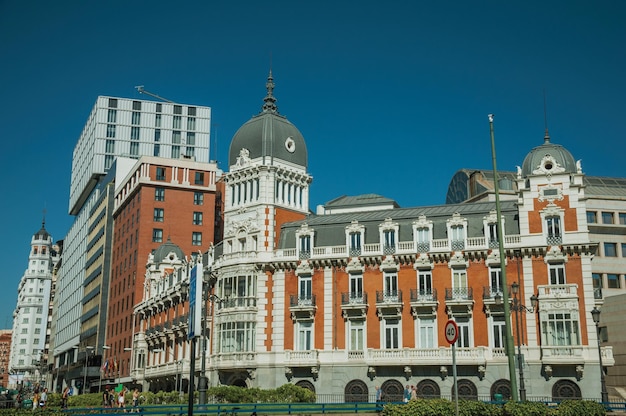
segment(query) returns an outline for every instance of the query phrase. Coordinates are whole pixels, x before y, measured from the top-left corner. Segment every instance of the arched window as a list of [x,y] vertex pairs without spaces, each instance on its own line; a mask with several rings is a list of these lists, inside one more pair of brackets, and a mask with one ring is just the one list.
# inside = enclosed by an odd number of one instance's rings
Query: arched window
[[428,399],[435,398],[440,398],[441,394],[439,385],[435,381],[428,379],[419,382],[416,387],[417,393],[418,398]]
[[506,379],[500,379],[493,383],[491,387],[490,394],[491,400],[496,400],[495,395],[500,394],[503,400],[507,400],[511,398],[511,390],[510,381]]
[[368,402],[368,394],[369,394],[367,385],[363,381],[359,380],[351,380],[346,386],[344,390],[344,398],[345,402]]
[[[477,400],[478,396],[477,389],[474,383],[467,379],[462,379],[457,381],[458,389],[458,394],[460,399],[473,400]],[[451,391],[451,395],[454,400],[455,393],[454,390],[454,385]]]
[[402,402],[404,395],[404,389],[403,384],[396,380],[386,380],[381,386],[383,394],[383,400],[386,402]]
[[568,399],[577,399],[581,398],[581,391],[579,387],[575,382],[568,380],[559,380],[553,385],[552,392],[552,401],[560,401]]

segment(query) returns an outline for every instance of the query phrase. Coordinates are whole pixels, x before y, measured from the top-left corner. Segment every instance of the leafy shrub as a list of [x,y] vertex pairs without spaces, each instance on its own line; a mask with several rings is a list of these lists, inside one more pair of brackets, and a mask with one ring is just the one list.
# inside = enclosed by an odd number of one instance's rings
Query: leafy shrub
[[555,414],[559,416],[576,416],[580,415],[591,416],[605,416],[606,411],[602,404],[594,401],[578,400],[565,400],[559,404],[557,411]]
[[551,409],[544,403],[540,402],[518,402],[510,401],[506,403],[505,402],[503,414],[505,416],[549,416],[553,414]]
[[214,402],[219,403],[284,403],[311,402],[315,402],[315,394],[309,390],[292,384],[286,384],[276,389],[262,390],[258,388],[245,388],[233,386],[219,386],[208,389],[207,393],[209,397],[212,397]]

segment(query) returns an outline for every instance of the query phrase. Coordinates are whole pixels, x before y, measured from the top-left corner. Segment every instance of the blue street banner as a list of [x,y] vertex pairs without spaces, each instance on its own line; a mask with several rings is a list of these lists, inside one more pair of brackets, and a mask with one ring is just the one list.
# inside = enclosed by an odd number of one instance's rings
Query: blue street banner
[[196,264],[191,270],[190,274],[189,289],[189,306],[188,329],[188,339],[192,339],[197,336],[201,336],[201,323],[202,301],[202,289],[203,282],[201,270],[197,270],[200,268],[200,264]]

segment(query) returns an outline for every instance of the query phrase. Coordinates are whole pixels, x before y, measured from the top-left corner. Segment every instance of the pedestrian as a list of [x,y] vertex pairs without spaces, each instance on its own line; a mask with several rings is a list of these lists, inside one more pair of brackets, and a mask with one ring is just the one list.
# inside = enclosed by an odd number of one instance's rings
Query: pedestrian
[[403,400],[406,404],[411,398],[411,389],[409,385],[407,384],[405,387],[403,398]]
[[416,386],[412,385],[411,386],[411,395],[410,400],[416,400],[417,398],[417,390]]
[[47,388],[44,388],[41,394],[40,399],[40,407],[43,408],[45,407],[47,400],[47,392],[48,392]]
[[32,409],[35,410],[38,408],[39,404],[40,396],[38,390],[36,389],[34,393],[32,404]]
[[106,386],[105,390],[102,395],[102,406],[106,408],[110,408],[110,400],[109,396],[110,394],[109,390],[109,386]]
[[66,386],[62,394],[62,396],[61,405],[62,409],[67,409],[68,405],[68,398],[70,389],[69,386]]
[[109,407],[112,408],[117,406],[117,399],[113,388],[112,387],[109,391]]
[[139,391],[136,387],[133,391],[132,398],[132,404],[133,412],[139,412]]
[[121,390],[118,395],[118,407],[121,408],[125,409],[125,387],[122,387]]
[[376,390],[376,404],[377,402],[376,410],[377,412],[381,412],[382,408],[382,404],[383,394],[382,390],[378,384],[375,388]]

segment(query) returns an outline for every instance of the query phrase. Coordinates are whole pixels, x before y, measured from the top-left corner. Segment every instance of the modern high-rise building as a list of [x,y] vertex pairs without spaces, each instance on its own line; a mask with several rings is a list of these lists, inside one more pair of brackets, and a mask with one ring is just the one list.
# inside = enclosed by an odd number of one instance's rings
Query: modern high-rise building
[[15,381],[37,383],[43,382],[43,364],[48,351],[48,330],[53,272],[60,257],[58,245],[53,244],[52,238],[45,228],[45,221],[40,230],[35,233],[31,239],[28,267],[19,283],[18,290],[17,304],[13,316],[12,341],[9,369]]
[[[201,163],[209,163],[210,107],[101,96],[97,99],[74,149],[70,189],[69,212],[75,219],[65,239],[62,263],[58,274],[57,289],[54,304],[56,316],[53,352],[55,358],[54,369],[56,376],[55,388],[82,381],[82,367],[87,357],[98,362],[105,339],[100,333],[94,346],[89,344],[95,339],[89,331],[102,326],[95,326],[94,298],[100,299],[106,284],[100,285],[94,282],[100,279],[99,273],[106,272],[105,267],[99,267],[108,248],[92,251],[99,242],[92,230],[103,225],[91,216],[94,212],[102,209],[101,193],[108,189],[105,178],[118,156],[137,159],[143,156],[155,156]],[[114,175],[123,177],[122,172]]]

